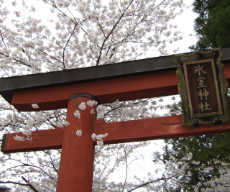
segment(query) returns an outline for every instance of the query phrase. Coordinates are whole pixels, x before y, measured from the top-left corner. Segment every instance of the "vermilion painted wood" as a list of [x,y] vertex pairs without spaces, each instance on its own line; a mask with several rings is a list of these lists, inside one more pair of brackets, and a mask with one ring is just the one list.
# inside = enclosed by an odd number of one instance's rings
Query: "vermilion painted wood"
[[[55,129],[45,130],[33,131],[31,137],[32,135],[32,140],[21,142],[23,141],[18,141],[14,139],[15,135],[26,137],[21,132],[17,133],[7,134],[7,135],[4,148],[2,152],[6,153],[4,154],[19,152],[25,152],[36,151],[52,149],[61,149],[62,147],[63,136],[64,132],[64,128],[57,128]],[[96,127],[100,126],[104,121],[105,120],[100,120],[96,121]]]
[[[111,123],[107,123],[97,122],[94,131],[95,133],[100,134],[108,133],[107,137],[103,139],[106,144],[113,144],[127,142],[143,141],[146,140],[163,139],[181,137],[193,136],[207,134],[212,134],[230,132],[230,123],[225,123],[219,126],[215,125],[203,125],[199,128],[193,127],[183,127],[182,122],[182,114],[177,116],[165,117],[160,117],[148,119],[137,120]],[[62,143],[63,131],[64,130],[54,129],[53,130],[39,131],[33,133],[32,135],[36,135],[38,136],[33,138],[33,142],[29,141],[22,142],[16,141],[12,138],[17,134],[8,134],[6,144],[4,149],[5,153],[28,151],[41,150],[50,148],[51,149],[61,148]],[[50,140],[46,142],[43,142],[43,138],[50,138]],[[89,141],[92,142],[91,136]],[[54,138],[49,136],[54,135]],[[97,141],[93,141],[94,143]]]
[[[30,111],[34,110],[31,106],[32,103],[37,103],[39,106],[39,110],[48,110],[62,108],[67,108],[67,101],[70,95],[77,93],[87,93],[92,95],[96,97],[100,104],[113,102],[118,99],[121,101],[131,100],[161,96],[166,96],[171,95],[178,94],[178,78],[174,70],[170,72],[160,72],[152,74],[135,76],[131,77],[126,77],[114,79],[97,81],[65,86],[59,86],[50,88],[46,88],[15,92],[12,99],[12,104],[17,110],[22,111]],[[230,64],[225,64],[224,75],[230,83]]]
[[17,135],[26,137],[21,133],[17,133],[7,134],[6,140],[4,148],[2,152],[6,153],[23,152],[36,151],[40,150],[55,149],[60,149],[62,148],[62,144],[64,129],[62,128],[58,128],[56,129],[33,131],[32,134],[32,140],[21,142],[23,141],[17,141],[13,138]]
[[109,123],[101,124],[98,129],[98,134],[104,133],[108,133],[107,137],[103,139],[106,144],[112,144],[126,142],[132,142],[148,140],[165,139],[182,137],[202,135],[205,134],[214,134],[221,133],[230,132],[230,123],[225,123],[218,126],[214,124],[212,125],[203,125],[199,128],[195,127],[183,127],[182,114],[177,116],[173,116],[153,118],[149,119],[137,120],[121,122]]
[[[92,192],[93,173],[94,151],[94,144],[91,137],[94,129],[94,125],[95,115],[90,113],[91,109],[95,110],[96,106],[92,108],[87,106],[86,110],[81,110],[81,118],[74,117],[74,111],[79,110],[78,106],[83,102],[86,102],[91,99],[84,97],[78,97],[71,99],[68,103],[68,107],[67,116],[66,120],[71,124],[64,128],[64,132],[62,146],[62,151],[59,170],[57,186],[57,192],[79,192]],[[76,135],[76,130],[82,130],[82,136],[80,137]]]
[[30,111],[34,110],[31,106],[32,103],[37,103],[39,106],[39,110],[48,110],[62,108],[67,108],[67,101],[70,95],[77,93],[87,93],[95,96],[100,104],[113,102],[118,99],[121,101],[161,96],[176,94],[178,93],[177,87],[178,79],[174,71],[170,72],[161,72],[154,74],[143,75],[130,77],[116,78],[118,79],[103,80],[72,85],[62,86],[47,88],[28,90],[15,92],[13,96],[11,104],[19,111]]

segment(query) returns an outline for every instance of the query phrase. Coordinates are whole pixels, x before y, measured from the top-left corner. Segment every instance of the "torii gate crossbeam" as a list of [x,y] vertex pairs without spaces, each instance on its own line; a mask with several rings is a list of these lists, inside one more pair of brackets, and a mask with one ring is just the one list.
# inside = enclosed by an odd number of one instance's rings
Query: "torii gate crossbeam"
[[[183,127],[182,115],[175,115],[177,116],[151,118],[149,119],[136,120],[121,122],[106,123],[101,120],[96,121],[96,125],[97,133],[100,134],[108,133],[108,136],[103,139],[105,144],[111,144],[140,141],[162,139],[175,138],[182,137],[221,133],[230,132],[230,123],[227,123],[219,125],[205,125],[198,128],[196,127]],[[2,152],[7,153],[36,151],[50,149],[61,149],[63,140],[64,128],[55,128],[57,129],[43,130],[32,132],[32,140],[28,141],[20,142],[15,140],[14,138],[16,135],[23,136],[23,134],[19,133],[5,134],[3,139]],[[92,143],[96,144],[95,139]]]

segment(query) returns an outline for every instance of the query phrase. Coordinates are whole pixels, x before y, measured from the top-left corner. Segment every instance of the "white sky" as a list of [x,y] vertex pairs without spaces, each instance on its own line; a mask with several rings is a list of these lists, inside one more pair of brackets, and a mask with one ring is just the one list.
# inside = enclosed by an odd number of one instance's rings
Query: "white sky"
[[[182,32],[184,37],[182,41],[180,42],[175,43],[173,46],[179,47],[179,53],[182,53],[189,52],[191,51],[187,48],[190,46],[196,43],[197,41],[197,39],[195,35],[194,26],[194,21],[195,19],[198,15],[192,11],[192,4],[194,0],[184,0],[184,2],[189,8],[185,10],[184,11],[179,17],[175,19],[175,22],[178,26],[179,31],[181,31]],[[190,34],[194,35],[191,37],[188,35]]]

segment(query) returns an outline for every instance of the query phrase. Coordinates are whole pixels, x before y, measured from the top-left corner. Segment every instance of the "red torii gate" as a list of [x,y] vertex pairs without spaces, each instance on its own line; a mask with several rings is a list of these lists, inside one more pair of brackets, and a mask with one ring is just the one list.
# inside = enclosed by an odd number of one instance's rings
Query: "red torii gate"
[[[2,152],[6,153],[31,151],[49,149],[58,149],[62,148],[62,152],[58,180],[57,191],[83,191],[90,192],[92,188],[94,149],[95,141],[92,140],[91,135],[95,131],[93,123],[95,117],[89,111],[94,107],[87,107],[86,111],[81,111],[83,116],[80,119],[74,116],[74,112],[79,109],[79,103],[91,100],[98,100],[99,104],[111,102],[117,99],[121,101],[168,95],[177,94],[178,79],[175,73],[176,69],[174,65],[172,56],[156,58],[103,66],[96,68],[81,69],[50,73],[0,79],[0,92],[4,98],[10,102],[18,111],[32,111],[31,104],[36,103],[39,105],[39,110],[47,110],[67,107],[67,120],[71,124],[64,128],[60,128],[49,130],[44,130],[32,132],[32,140],[23,142],[14,140],[15,135],[23,135],[20,133],[16,133],[4,135],[2,147]],[[98,134],[108,133],[107,137],[103,139],[105,144],[109,144],[157,139],[161,139],[227,132],[230,132],[230,123],[226,123],[221,125],[204,125],[200,128],[194,127],[183,127],[182,115],[168,117],[161,117],[149,119],[110,123],[105,123],[100,120],[96,122],[96,129]],[[230,48],[225,48],[223,61],[225,64],[224,74],[227,80],[230,81]],[[84,75],[89,75],[92,71],[97,74],[93,79],[85,78]],[[80,138],[76,134],[76,130],[84,128],[83,134]],[[81,74],[82,76],[77,79],[71,79],[71,75]],[[145,67],[138,68],[140,64]],[[165,64],[166,60],[169,63]],[[160,64],[164,65],[160,67]]]

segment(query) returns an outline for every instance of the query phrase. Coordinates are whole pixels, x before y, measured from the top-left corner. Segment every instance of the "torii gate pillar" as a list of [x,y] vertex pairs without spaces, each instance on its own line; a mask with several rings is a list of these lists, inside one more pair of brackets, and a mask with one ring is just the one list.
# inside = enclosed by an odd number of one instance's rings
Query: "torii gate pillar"
[[[91,114],[90,112],[92,109],[96,110],[96,106],[90,107],[87,105],[87,101],[92,100],[96,100],[94,97],[88,94],[74,94],[69,98],[68,102],[67,115],[66,119],[70,124],[64,129],[64,133],[62,147],[62,151],[59,171],[58,178],[57,188],[56,192],[70,191],[68,192],[76,191],[92,192],[93,174],[94,150],[94,144],[91,136],[94,130],[95,114]],[[87,107],[85,110],[79,110],[79,105],[83,102],[86,102]],[[77,110],[81,111],[81,117],[79,118],[74,116],[74,112]],[[77,130],[82,130],[82,136],[77,136],[76,133]]]

